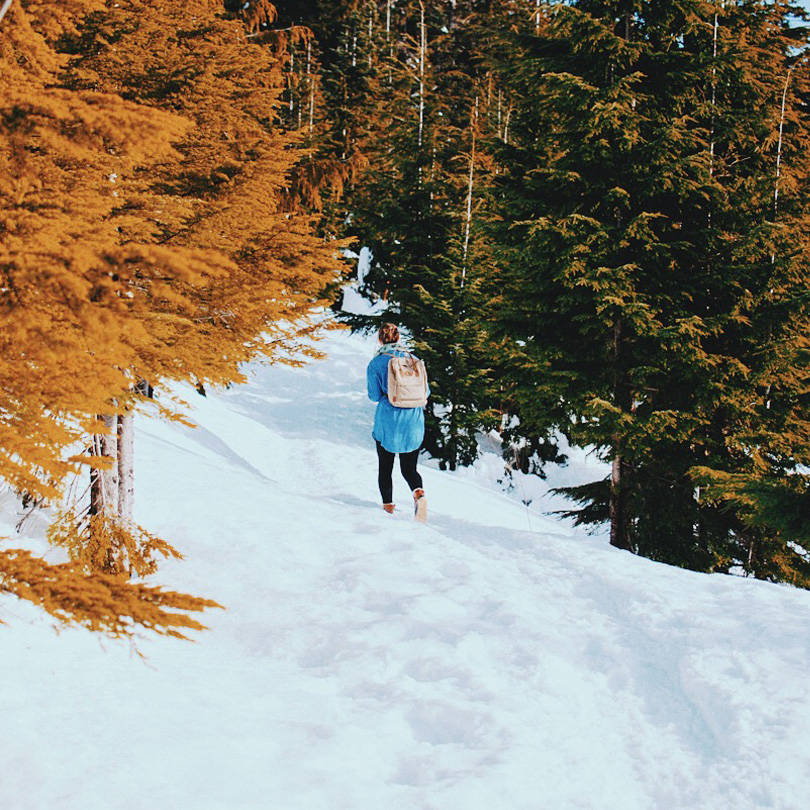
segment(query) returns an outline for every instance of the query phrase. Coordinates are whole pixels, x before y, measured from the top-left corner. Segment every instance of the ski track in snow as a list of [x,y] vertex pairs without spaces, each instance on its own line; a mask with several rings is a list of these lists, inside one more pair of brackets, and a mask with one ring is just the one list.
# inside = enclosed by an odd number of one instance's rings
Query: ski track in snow
[[[0,765],[0,806],[6,810],[145,810],[156,807],[222,810],[734,810],[805,808],[810,779],[810,702],[805,681],[810,657],[810,593],[746,580],[681,571],[630,556],[520,503],[518,493],[506,496],[494,482],[495,456],[455,475],[422,465],[431,515],[427,526],[412,522],[404,481],[395,477],[395,493],[403,507],[391,518],[379,508],[371,427],[374,405],[365,397],[365,365],[374,348],[369,339],[336,332],[325,343],[330,359],[301,368],[255,366],[248,385],[191,400],[198,429],[139,418],[136,461],[138,521],[170,540],[188,558],[165,564],[156,580],[167,587],[214,598],[228,609],[205,614],[209,629],[192,644],[145,636],[136,647],[73,629],[59,632],[31,607],[7,597],[0,603],[5,666],[0,671],[0,706],[5,757]],[[552,502],[542,481],[520,481],[539,510]],[[571,464],[577,477],[602,475],[594,463],[576,455]],[[30,546],[42,549],[42,521],[32,520]],[[6,496],[3,533],[12,534],[15,515]]]

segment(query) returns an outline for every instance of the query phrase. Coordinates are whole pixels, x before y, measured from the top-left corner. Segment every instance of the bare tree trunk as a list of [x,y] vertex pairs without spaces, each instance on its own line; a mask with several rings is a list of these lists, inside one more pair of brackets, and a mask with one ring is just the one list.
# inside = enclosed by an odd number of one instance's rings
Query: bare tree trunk
[[[632,550],[630,539],[630,517],[628,500],[629,484],[628,468],[623,450],[623,440],[618,430],[612,437],[613,455],[611,470],[609,508],[610,530],[610,545],[625,550]],[[622,367],[624,342],[622,314],[618,314],[614,323],[613,336],[613,364],[614,368],[613,387],[613,404],[623,412],[628,413],[633,409],[633,397]],[[631,38],[632,7],[624,11],[624,39],[629,42]],[[621,215],[617,210],[616,219],[617,229],[622,226]]]
[[753,567],[754,560],[756,543],[753,537],[746,538],[748,546],[748,554],[746,566],[746,574],[754,573],[755,577],[757,574],[753,571],[754,565]]
[[368,65],[370,69],[373,64],[373,59],[374,51],[373,47],[374,25],[374,14],[376,10],[376,3],[369,4],[368,38],[369,39],[368,46],[369,51],[368,56]]
[[774,215],[776,215],[778,208],[778,201],[781,172],[781,164],[786,103],[793,66],[790,66],[787,72],[781,102],[777,155],[775,175],[774,202]]
[[124,521],[133,522],[134,487],[134,411],[126,411],[118,417],[118,515]]
[[461,287],[464,288],[466,279],[468,254],[472,217],[472,207],[474,187],[474,175],[476,155],[476,134],[478,121],[479,107],[479,98],[476,96],[474,108],[471,114],[471,144],[469,164],[468,189],[466,204],[463,251],[463,261],[461,279]]
[[8,11],[12,4],[12,0],[6,0],[0,8],[0,22]]
[[352,67],[356,67],[357,61],[357,43],[358,39],[357,30],[357,26],[356,21],[353,21],[352,28],[352,43],[351,47],[352,59]]
[[717,73],[716,60],[718,49],[718,39],[719,17],[715,12],[713,26],[713,54],[712,77],[711,106],[711,123],[710,146],[710,158],[709,175],[713,177],[714,169],[715,141],[715,121],[716,109],[717,81],[716,77]]
[[394,51],[393,39],[391,36],[391,0],[387,0],[386,7],[386,24],[385,29],[388,46],[388,84],[391,85],[393,81],[391,63],[393,59],[393,49]]
[[[630,516],[628,506],[629,481],[628,468],[622,447],[623,443],[621,436],[617,433],[613,437],[613,450],[614,456],[612,462],[609,506],[610,528],[610,545],[626,550],[632,550],[630,539]],[[618,316],[614,324],[613,362],[615,367],[613,387],[614,404],[624,412],[630,412],[633,407],[632,392],[627,384],[620,367],[622,351],[623,333],[622,317]]]
[[290,58],[288,80],[288,87],[290,95],[289,104],[289,110],[291,115],[295,112],[294,97],[294,92],[295,78],[294,74],[295,70],[295,52],[291,48],[290,53]]
[[613,458],[611,470],[611,483],[609,507],[610,527],[610,545],[626,550],[632,550],[629,538],[629,518],[627,506],[627,491],[628,487],[626,462],[621,454],[617,453]]
[[116,460],[118,451],[117,428],[117,417],[114,415],[98,416],[98,418],[109,432],[102,434],[95,434],[92,439],[92,455],[108,457],[112,462],[110,467],[105,469],[93,468],[90,474],[90,514],[97,515],[106,509],[107,513],[116,514],[118,505],[118,476]]
[[303,115],[303,111],[304,113],[302,101],[303,97],[301,91],[301,84],[299,81],[297,84],[299,92],[298,93],[297,123],[297,126],[300,131],[302,125]]
[[418,145],[421,146],[423,141],[424,116],[425,102],[424,94],[425,92],[425,61],[427,45],[427,41],[425,19],[425,8],[423,0],[420,0],[420,47],[419,70],[419,116]]
[[314,124],[315,85],[311,62],[312,60],[312,55],[311,51],[312,47],[310,39],[307,42],[307,60],[306,64],[307,86],[309,92],[308,115],[308,127],[310,134],[313,132]]

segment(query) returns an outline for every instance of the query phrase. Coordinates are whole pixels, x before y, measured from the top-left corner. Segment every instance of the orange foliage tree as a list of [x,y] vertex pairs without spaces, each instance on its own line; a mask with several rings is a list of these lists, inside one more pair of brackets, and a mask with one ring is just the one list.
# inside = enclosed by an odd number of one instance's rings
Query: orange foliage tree
[[[317,237],[311,217],[290,207],[286,178],[300,156],[293,134],[283,133],[273,122],[282,87],[283,41],[248,35],[273,21],[273,8],[266,3],[253,4],[247,19],[212,0],[104,3],[97,0],[70,0],[60,3],[18,0],[0,24],[0,216],[0,476],[31,499],[55,503],[63,494],[65,478],[85,465],[109,469],[117,452],[115,442],[88,454],[88,435],[110,434],[142,396],[137,381],[224,384],[241,379],[240,364],[260,353],[289,363],[312,351],[306,337],[317,327],[311,316],[325,287],[338,276],[336,246]],[[172,548],[117,514],[117,498],[108,498],[92,509],[69,510],[52,526],[51,539],[69,548],[71,563],[52,567],[19,550],[0,553],[0,588],[36,602],[57,617],[116,633],[129,633],[136,624],[171,633],[189,616],[163,607],[198,610],[210,603],[125,581],[126,574],[151,574],[156,554],[177,555]],[[105,598],[77,599],[83,588],[102,589]],[[111,414],[104,428],[98,414]]]

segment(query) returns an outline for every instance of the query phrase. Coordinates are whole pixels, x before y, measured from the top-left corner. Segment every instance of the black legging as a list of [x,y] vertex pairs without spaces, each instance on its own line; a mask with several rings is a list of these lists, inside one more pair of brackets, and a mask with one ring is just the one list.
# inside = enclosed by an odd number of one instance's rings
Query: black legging
[[[392,476],[395,454],[387,451],[378,440],[376,443],[379,463],[378,470],[378,482],[383,504],[393,503],[393,489]],[[400,470],[411,490],[421,489],[423,485],[422,479],[417,470],[417,464],[419,449],[406,453],[400,453]]]

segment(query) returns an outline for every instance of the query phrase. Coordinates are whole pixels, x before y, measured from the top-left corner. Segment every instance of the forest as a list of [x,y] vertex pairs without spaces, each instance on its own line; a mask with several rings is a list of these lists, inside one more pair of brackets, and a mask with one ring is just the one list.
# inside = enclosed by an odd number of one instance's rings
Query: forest
[[768,0],[450,0],[183,1],[7,0],[0,7],[0,302],[0,476],[28,507],[54,510],[48,540],[65,551],[67,563],[47,562],[28,551],[0,545],[0,590],[33,602],[58,619],[121,636],[141,627],[175,636],[201,626],[194,616],[215,602],[148,584],[160,558],[180,557],[180,551],[133,520],[133,419],[140,408],[182,421],[184,404],[171,393],[178,382],[205,390],[242,382],[244,363],[258,357],[295,366],[317,355],[311,340],[335,322],[370,332],[378,319],[339,312],[341,290],[362,247],[373,257],[361,290],[403,328],[428,366],[432,391],[425,450],[447,470],[473,463],[484,433],[498,433],[507,469],[543,475],[546,464],[565,462],[559,441],[593,449],[611,465],[609,478],[565,490],[578,524],[609,527],[611,545],[672,565],[810,587],[810,417],[807,412],[810,335],[810,129],[806,18],[800,6]]

